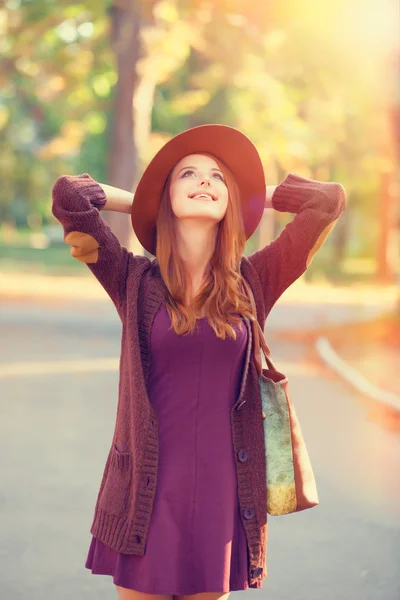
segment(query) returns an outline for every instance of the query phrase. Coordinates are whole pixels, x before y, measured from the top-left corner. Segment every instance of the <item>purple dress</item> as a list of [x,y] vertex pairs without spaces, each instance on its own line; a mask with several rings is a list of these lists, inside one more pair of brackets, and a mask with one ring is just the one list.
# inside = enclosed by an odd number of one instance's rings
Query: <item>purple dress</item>
[[231,424],[231,409],[239,394],[247,340],[247,328],[236,326],[237,339],[218,339],[205,317],[198,320],[194,335],[180,336],[169,330],[170,321],[166,306],[162,304],[154,320],[151,336],[151,360],[148,391],[149,398],[156,411],[159,423],[159,460],[158,481],[144,557],[116,552],[92,537],[85,566],[95,574],[113,575],[114,584],[144,593],[186,595],[207,592],[225,592],[248,589],[248,558],[246,538],[238,504],[236,461],[233,446]]

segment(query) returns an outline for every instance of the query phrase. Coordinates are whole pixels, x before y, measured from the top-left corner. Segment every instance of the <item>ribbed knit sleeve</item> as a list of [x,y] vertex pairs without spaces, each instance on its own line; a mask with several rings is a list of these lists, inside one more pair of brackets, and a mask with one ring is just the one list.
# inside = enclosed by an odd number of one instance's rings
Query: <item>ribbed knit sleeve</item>
[[121,246],[118,240],[101,216],[99,211],[103,208],[106,202],[106,195],[101,187],[88,173],[75,176],[62,176],[58,178],[52,190],[52,213],[62,224],[64,231],[64,241],[71,245],[71,256],[86,264],[104,288],[116,306],[119,311],[125,298],[126,281],[129,265],[136,257],[125,248]]
[[322,245],[330,232],[335,226],[347,203],[345,189],[341,184],[333,182],[321,182],[309,179],[290,173],[276,189],[272,197],[272,207],[277,211],[296,213],[294,219],[286,226],[278,237],[271,243],[250,255],[248,259],[255,269],[259,277],[264,295],[266,314],[268,314],[274,304],[284,291],[298,278],[305,272],[317,251]]

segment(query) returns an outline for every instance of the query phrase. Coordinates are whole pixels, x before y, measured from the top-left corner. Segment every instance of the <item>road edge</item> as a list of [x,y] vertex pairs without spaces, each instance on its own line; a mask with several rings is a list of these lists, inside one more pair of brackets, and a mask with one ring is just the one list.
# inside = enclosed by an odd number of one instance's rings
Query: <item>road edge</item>
[[325,364],[358,391],[372,399],[386,405],[400,413],[400,397],[393,393],[378,387],[370,381],[356,369],[348,364],[334,349],[326,336],[318,336],[314,344],[316,350]]

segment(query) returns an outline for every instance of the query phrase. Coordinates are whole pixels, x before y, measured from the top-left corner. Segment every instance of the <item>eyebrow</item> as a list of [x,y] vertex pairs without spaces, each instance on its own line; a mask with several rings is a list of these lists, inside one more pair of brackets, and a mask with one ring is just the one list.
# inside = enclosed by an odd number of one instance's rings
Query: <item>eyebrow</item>
[[[179,174],[182,170],[186,169],[191,168],[197,169],[197,167],[193,166],[186,166],[181,169],[180,168]],[[213,168],[209,170],[214,171],[218,171],[222,173],[222,171],[218,168]]]

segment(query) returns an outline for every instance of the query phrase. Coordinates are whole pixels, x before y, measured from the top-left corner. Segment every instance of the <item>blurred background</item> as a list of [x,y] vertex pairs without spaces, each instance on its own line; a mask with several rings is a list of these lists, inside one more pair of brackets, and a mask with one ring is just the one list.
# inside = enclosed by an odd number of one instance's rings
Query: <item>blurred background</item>
[[[64,597],[56,582],[65,582],[65,597],[86,589],[85,597],[106,597],[107,585],[83,571],[86,531],[103,466],[97,457],[106,452],[115,412],[120,325],[106,296],[85,265],[71,258],[61,227],[51,214],[51,189],[59,175],[88,173],[97,180],[132,192],[149,160],[170,137],[191,126],[218,122],[239,128],[254,141],[262,157],[268,185],[278,185],[290,171],[320,181],[338,181],[346,187],[348,207],[305,274],[284,295],[268,320],[266,334],[279,366],[291,377],[322,481],[328,468],[337,474],[325,489],[348,495],[345,522],[356,547],[368,553],[368,543],[384,548],[379,569],[374,554],[343,555],[344,534],[331,512],[318,524],[328,549],[311,586],[307,569],[313,568],[293,554],[298,570],[293,582],[293,598],[394,600],[400,596],[399,575],[393,561],[399,549],[400,316],[400,55],[399,4],[397,0],[130,0],[72,2],[63,0],[3,0],[0,4],[0,315],[2,345],[0,360],[2,452],[16,451],[23,480],[30,467],[36,470],[35,453],[57,443],[56,462],[48,466],[41,484],[31,482],[38,501],[34,512],[24,511],[26,528],[22,533],[19,506],[25,491],[6,468],[7,492],[2,496],[9,515],[1,537],[12,545],[2,577],[4,598],[14,598],[30,589],[30,598],[42,598],[53,586],[58,599]],[[40,553],[30,545],[45,497],[64,506],[64,542],[72,519],[83,505],[84,514],[67,556],[79,574],[71,578],[58,567],[53,548],[62,543],[48,532]],[[268,210],[246,247],[247,255],[273,240],[294,216]],[[280,532],[271,568],[278,575],[264,588],[278,600],[291,590],[278,557],[286,557],[285,534]],[[122,243],[138,254],[145,253],[132,231],[129,215],[102,213]],[[315,434],[333,402],[345,419],[320,435]],[[308,389],[319,376],[326,404],[310,406]],[[343,455],[337,465],[323,443],[328,439],[337,444],[339,429]],[[82,456],[85,428],[76,426],[78,416],[98,442]],[[63,502],[67,469],[75,490],[68,505]],[[316,524],[306,515],[297,521],[308,533]],[[365,522],[356,525],[353,512],[365,509]],[[97,424],[92,426],[90,406],[99,411]],[[16,558],[24,564],[25,576],[18,577]],[[42,561],[34,568],[32,553]],[[28,446],[33,463],[26,463]],[[70,417],[60,411],[69,405]],[[22,435],[16,450],[15,436]]]
[[[229,0],[89,1],[82,3],[45,0],[5,0],[0,13],[1,88],[0,101],[0,178],[1,256],[6,264],[22,259],[44,268],[56,253],[61,265],[82,270],[82,265],[68,259],[69,247],[45,249],[60,240],[61,231],[51,214],[51,188],[59,175],[88,172],[96,179],[128,190],[133,189],[149,159],[168,138],[189,127],[205,123],[222,123],[242,129],[257,145],[264,163],[267,181],[271,186],[280,183],[289,171],[325,181],[340,181],[347,189],[349,206],[307,276],[343,282],[364,281],[393,284],[399,276],[399,185],[400,123],[400,64],[398,8],[397,0],[357,0],[313,3],[309,0],[281,0],[261,3],[257,0]],[[267,242],[283,225],[277,214],[265,214],[270,226],[249,240],[249,251]],[[114,230],[125,244],[135,246],[128,218],[112,214]]]

